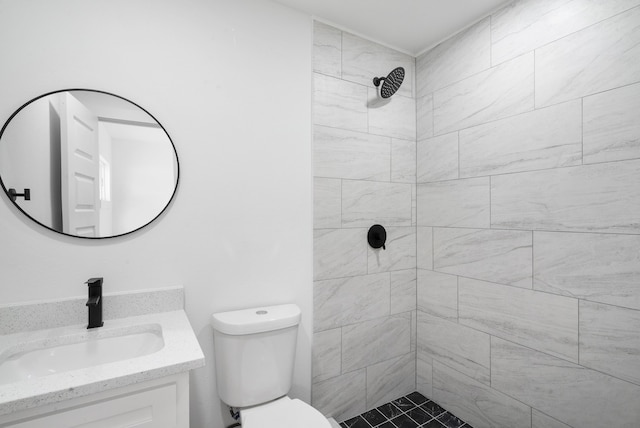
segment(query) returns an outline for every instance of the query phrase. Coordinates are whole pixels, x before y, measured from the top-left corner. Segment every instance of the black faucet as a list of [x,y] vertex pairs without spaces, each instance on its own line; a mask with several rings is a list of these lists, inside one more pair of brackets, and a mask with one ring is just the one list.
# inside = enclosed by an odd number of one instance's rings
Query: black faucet
[[88,286],[88,300],[86,304],[89,308],[88,313],[88,325],[87,329],[102,327],[104,323],[102,319],[102,290],[103,278],[91,278],[86,283]]

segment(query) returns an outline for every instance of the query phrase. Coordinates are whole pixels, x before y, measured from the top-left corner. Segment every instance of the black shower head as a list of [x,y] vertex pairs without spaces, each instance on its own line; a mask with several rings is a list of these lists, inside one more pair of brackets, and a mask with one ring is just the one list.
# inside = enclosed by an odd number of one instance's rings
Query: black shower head
[[403,67],[397,67],[389,73],[388,77],[374,77],[373,82],[376,87],[380,86],[382,82],[382,86],[380,92],[382,98],[388,98],[392,96],[400,87],[403,81],[405,75],[405,71]]

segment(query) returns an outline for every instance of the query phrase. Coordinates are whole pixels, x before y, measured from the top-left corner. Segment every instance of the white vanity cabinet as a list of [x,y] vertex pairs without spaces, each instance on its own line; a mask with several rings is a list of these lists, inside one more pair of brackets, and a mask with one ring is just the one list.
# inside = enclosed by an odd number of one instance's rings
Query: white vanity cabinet
[[[57,303],[45,302],[28,303],[17,307],[0,308],[0,319],[11,319],[10,323],[0,325],[0,348],[0,428],[189,428],[189,373],[205,365],[204,355],[184,310],[174,308],[183,306],[183,290],[179,288],[160,289],[105,297],[105,308],[113,305],[120,311],[134,315],[110,319],[102,327],[88,330],[85,323],[73,325],[71,318],[55,322],[61,326],[40,329],[12,330],[5,327],[43,325],[56,319],[56,313],[66,314],[85,307],[85,298],[74,298]],[[33,313],[42,318],[33,323]],[[136,311],[147,312],[135,316]]]
[[0,416],[0,427],[15,428],[183,428],[189,428],[189,373],[185,372],[123,387],[117,388],[13,413],[8,415]]

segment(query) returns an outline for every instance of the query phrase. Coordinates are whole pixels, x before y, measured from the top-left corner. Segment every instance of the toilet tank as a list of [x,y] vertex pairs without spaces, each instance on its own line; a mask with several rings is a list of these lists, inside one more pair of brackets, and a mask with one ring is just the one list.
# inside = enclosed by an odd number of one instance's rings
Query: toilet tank
[[301,315],[299,307],[294,304],[254,308],[213,314],[211,322],[214,333],[215,366],[218,394],[225,403],[234,407],[247,407],[267,402],[287,394],[292,382],[298,327]]

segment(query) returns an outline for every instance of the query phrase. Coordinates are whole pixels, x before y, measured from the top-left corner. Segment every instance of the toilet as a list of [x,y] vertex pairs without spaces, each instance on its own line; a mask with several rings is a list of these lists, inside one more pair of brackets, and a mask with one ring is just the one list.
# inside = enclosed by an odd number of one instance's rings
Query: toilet
[[211,321],[214,333],[215,363],[218,392],[221,399],[228,405],[240,409],[240,422],[243,428],[330,428],[334,425],[317,410],[299,399],[292,399],[287,396],[292,383],[298,327],[301,316],[300,308],[294,304],[281,305],[240,310],[213,314]]

